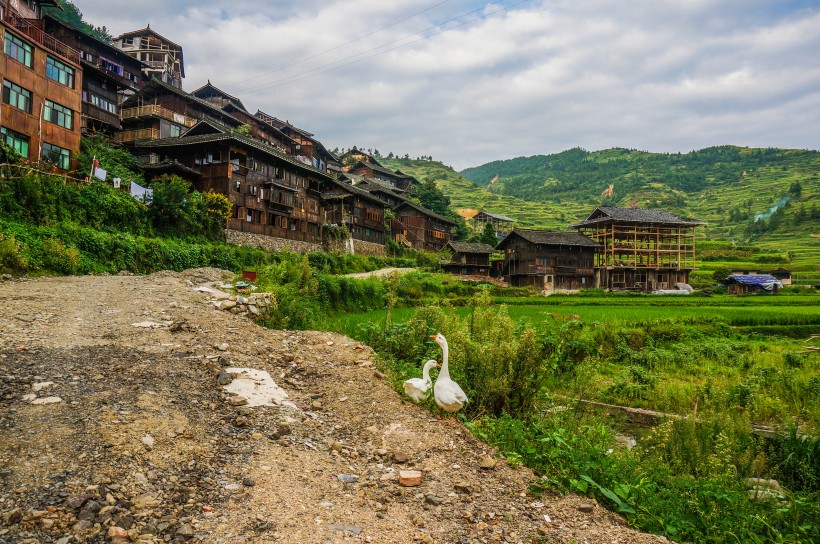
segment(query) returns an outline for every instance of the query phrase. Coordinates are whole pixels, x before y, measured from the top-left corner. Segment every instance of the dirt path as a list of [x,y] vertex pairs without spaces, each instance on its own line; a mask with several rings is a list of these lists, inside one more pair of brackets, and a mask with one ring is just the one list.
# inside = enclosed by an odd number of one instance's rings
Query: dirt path
[[388,276],[392,274],[405,274],[417,270],[414,268],[403,268],[389,267],[369,272],[345,274],[346,277],[359,278],[381,277]]
[[[334,333],[267,331],[246,318],[215,309],[209,295],[194,289],[202,284],[219,285],[223,272],[204,268],[179,274],[53,278],[0,282],[0,542],[68,544],[78,542],[336,543],[341,542],[405,543],[418,542],[453,543],[517,542],[647,543],[665,540],[626,529],[621,519],[583,497],[535,497],[530,494],[531,471],[511,468],[455,421],[438,421],[421,408],[403,401],[375,368],[370,348]],[[233,406],[217,378],[227,365],[265,370],[290,395],[286,406]],[[398,482],[400,470],[422,471],[422,485],[407,488]]]

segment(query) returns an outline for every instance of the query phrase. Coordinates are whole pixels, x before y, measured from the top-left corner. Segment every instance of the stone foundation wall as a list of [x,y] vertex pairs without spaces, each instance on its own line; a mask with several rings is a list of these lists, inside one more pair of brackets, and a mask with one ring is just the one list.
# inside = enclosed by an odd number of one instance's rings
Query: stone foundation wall
[[386,251],[384,245],[371,242],[362,241],[354,239],[354,250],[356,254],[371,256],[377,256],[382,257],[386,256]]
[[297,253],[303,253],[318,252],[324,250],[320,244],[290,240],[269,236],[250,233],[227,229],[225,231],[227,243],[235,245],[254,247],[274,251],[289,251]]

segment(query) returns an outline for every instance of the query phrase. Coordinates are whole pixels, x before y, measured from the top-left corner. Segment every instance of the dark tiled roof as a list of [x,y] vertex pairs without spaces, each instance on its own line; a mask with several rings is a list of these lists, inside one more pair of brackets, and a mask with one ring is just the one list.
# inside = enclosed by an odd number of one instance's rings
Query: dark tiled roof
[[534,244],[547,245],[581,246],[588,247],[600,247],[600,245],[589,238],[580,233],[575,231],[565,232],[557,232],[542,230],[520,229],[516,228],[499,244],[498,249],[506,245],[509,240],[515,235],[521,236],[521,238]]
[[[636,223],[669,224],[689,226],[705,225],[706,223],[699,221],[680,217],[663,210],[653,209],[629,208],[622,208],[610,206],[600,206],[584,221],[569,226],[574,227],[578,227],[607,222],[611,221],[618,222]],[[601,217],[592,217],[597,215],[597,212],[601,212]]]
[[174,171],[183,172],[193,176],[198,177],[201,175],[199,171],[184,165],[175,160],[165,160],[158,163],[140,165],[144,172],[159,172]]
[[301,134],[307,138],[312,139],[313,134],[292,125],[287,121],[283,121],[260,110],[258,110],[254,116],[271,125],[279,129],[286,127]]
[[496,250],[490,245],[482,243],[470,243],[452,242],[447,243],[453,250],[459,253],[493,254]]
[[208,80],[207,84],[203,85],[189,94],[199,97],[199,93],[205,94],[210,91],[213,94],[221,96],[231,102],[242,110],[248,112],[240,99],[225,92],[215,86]]
[[423,214],[427,216],[452,225],[458,224],[451,219],[438,214],[415,203],[409,200],[403,199],[404,201],[393,209],[397,210],[400,208],[405,206],[409,206]]
[[135,148],[144,148],[148,149],[168,147],[177,147],[207,143],[226,141],[232,141],[240,143],[258,150],[267,154],[314,173],[332,179],[332,176],[326,172],[319,170],[292,157],[286,155],[277,148],[263,143],[246,136],[234,133],[218,133],[216,134],[206,134],[195,136],[185,136],[155,140],[142,141],[135,144]]
[[329,183],[349,193],[379,204],[385,207],[389,207],[389,205],[385,202],[369,192],[353,185],[339,180],[329,180]]

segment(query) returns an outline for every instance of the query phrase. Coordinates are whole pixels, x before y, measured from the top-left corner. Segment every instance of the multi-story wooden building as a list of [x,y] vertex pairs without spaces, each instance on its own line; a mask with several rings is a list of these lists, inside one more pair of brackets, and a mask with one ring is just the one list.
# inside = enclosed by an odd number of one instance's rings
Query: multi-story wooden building
[[480,211],[470,218],[470,223],[474,230],[481,233],[485,227],[486,223],[491,223],[495,232],[498,237],[503,238],[512,231],[515,220],[505,216],[484,211]]
[[690,273],[695,267],[695,228],[706,224],[703,222],[679,217],[664,210],[599,206],[587,219],[572,226],[602,246],[602,251],[595,256],[595,286],[613,289],[649,291],[674,288],[678,283],[688,283]]
[[450,242],[456,222],[446,217],[442,216],[408,200],[405,200],[393,208],[394,217],[391,223],[391,229],[394,239],[398,242],[413,248],[432,251],[438,251],[442,249]]
[[321,190],[323,210],[323,224],[333,226],[346,226],[351,234],[353,239],[381,245],[385,244],[385,231],[384,212],[387,204],[369,192],[334,178],[321,181]]
[[46,33],[41,15],[41,5],[60,5],[53,1],[0,0],[0,39],[3,43],[3,53],[0,57],[0,74],[3,84],[2,104],[0,104],[0,135],[5,143],[29,160],[45,160],[65,171],[74,167],[72,155],[80,148],[80,126],[82,69],[78,51]]
[[569,290],[594,287],[594,255],[602,248],[599,244],[577,232],[557,232],[516,228],[495,248],[504,251],[505,259],[502,275],[508,278],[509,283],[514,286],[530,286],[542,291]]
[[388,169],[375,162],[366,162],[359,160],[350,165],[344,167],[343,170],[352,175],[379,180],[400,192],[404,192],[408,191],[416,180],[411,176],[406,175],[400,172],[395,172]]
[[182,88],[182,80],[185,76],[184,65],[183,48],[151,29],[149,24],[146,28],[122,34],[113,40],[115,45],[129,55],[145,64],[145,73],[148,79],[154,78],[180,89]]
[[445,248],[453,252],[450,262],[443,265],[446,272],[453,274],[477,276],[489,276],[491,271],[490,256],[495,252],[495,248],[487,244],[481,243],[463,243],[450,241]]
[[260,110],[258,110],[255,117],[275,128],[290,138],[295,142],[293,154],[298,157],[302,157],[315,168],[321,170],[326,171],[333,165],[339,165],[339,160],[329,151],[325,147],[321,142],[314,138],[313,134],[302,129],[295,127],[287,121],[283,121]]
[[45,15],[45,32],[79,51],[82,68],[82,102],[81,131],[86,132],[101,132],[110,134],[121,129],[120,106],[125,97],[138,91],[144,84],[143,63],[120,50],[64,23],[52,15]]
[[250,136],[255,139],[278,148],[287,154],[292,155],[296,153],[297,142],[272,125],[255,116],[250,114],[240,100],[216,87],[209,80],[207,84],[190,93],[192,96],[208,102],[224,111],[239,120],[250,128]]
[[115,135],[115,141],[124,144],[155,139],[171,138],[180,136],[200,121],[207,121],[215,125],[235,129],[243,124],[239,119],[209,102],[200,99],[178,88],[153,78],[137,93],[124,101],[121,108],[122,130]]
[[233,204],[232,216],[227,225],[228,229],[291,240],[318,243],[322,238],[321,183],[334,179],[329,174],[307,165],[271,146],[203,120],[184,136],[135,142],[134,149],[144,162],[156,161],[181,167],[197,173],[192,181],[198,190],[226,194]]

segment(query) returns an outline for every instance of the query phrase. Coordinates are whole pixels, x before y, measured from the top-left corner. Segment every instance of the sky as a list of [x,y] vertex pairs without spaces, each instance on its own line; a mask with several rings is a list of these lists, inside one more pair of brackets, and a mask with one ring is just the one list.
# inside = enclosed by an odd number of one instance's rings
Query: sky
[[87,21],[116,35],[147,26],[183,47],[186,77],[182,87],[189,92],[208,82],[241,99],[251,113],[259,109],[312,133],[329,149],[357,147],[413,157],[430,156],[458,170],[496,160],[558,152],[575,147],[594,150],[622,147],[655,152],[686,152],[715,145],[820,149],[820,0],[503,0],[495,2],[464,0],[303,0],[299,2],[275,0],[140,0],[73,0]]

